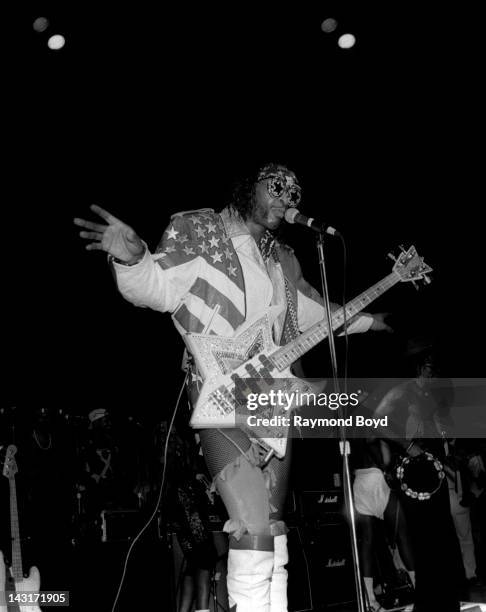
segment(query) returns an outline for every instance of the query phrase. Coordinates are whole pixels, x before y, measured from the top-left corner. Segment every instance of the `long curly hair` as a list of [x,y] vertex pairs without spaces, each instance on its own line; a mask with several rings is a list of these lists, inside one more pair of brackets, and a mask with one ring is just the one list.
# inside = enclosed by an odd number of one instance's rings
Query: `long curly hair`
[[250,216],[255,204],[255,197],[256,175],[254,176],[247,175],[235,183],[233,187],[230,200],[228,203],[228,207],[231,213],[238,213],[245,221]]

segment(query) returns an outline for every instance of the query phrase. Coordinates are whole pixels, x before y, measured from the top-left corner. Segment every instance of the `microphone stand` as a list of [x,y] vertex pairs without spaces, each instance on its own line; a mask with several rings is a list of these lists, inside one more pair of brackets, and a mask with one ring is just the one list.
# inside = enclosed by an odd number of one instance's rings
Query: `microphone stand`
[[[359,612],[366,612],[366,608],[363,589],[358,549],[355,515],[355,509],[351,486],[349,463],[350,446],[346,436],[346,427],[340,424],[338,428],[339,434],[339,442],[340,450],[343,460],[343,471],[344,497],[347,508],[349,512],[351,525],[351,539],[357,600]],[[323,232],[321,231],[317,240],[317,246],[321,276],[321,283],[326,313],[330,353],[333,374],[334,390],[337,394],[340,392],[338,376],[337,360],[332,323],[324,253],[324,245]],[[338,406],[338,416],[343,417],[341,405]]]

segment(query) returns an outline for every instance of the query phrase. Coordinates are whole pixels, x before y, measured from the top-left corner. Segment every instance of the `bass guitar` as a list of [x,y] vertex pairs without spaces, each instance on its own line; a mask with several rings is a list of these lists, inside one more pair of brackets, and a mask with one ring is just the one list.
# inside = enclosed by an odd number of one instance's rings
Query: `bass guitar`
[[0,552],[0,590],[4,591],[6,601],[0,601],[0,612],[41,612],[40,607],[36,604],[23,605],[21,602],[24,595],[39,593],[40,587],[40,577],[39,570],[35,567],[31,568],[28,577],[24,577],[22,562],[20,534],[15,476],[18,471],[15,456],[17,449],[15,445],[9,445],[6,450],[6,456],[3,468],[3,475],[9,480],[10,498],[10,519],[12,546],[12,560],[10,568],[5,568],[3,557]]
[[[244,324],[236,338],[226,338],[215,335],[190,333],[185,336],[186,343],[195,360],[203,379],[203,385],[189,424],[194,428],[228,428],[241,427],[264,448],[280,457],[285,456],[288,427],[247,427],[237,421],[235,408],[242,394],[268,394],[270,389],[283,388],[288,397],[296,397],[300,394],[312,392],[309,383],[293,376],[290,370],[291,364],[327,337],[329,333],[326,319],[318,322],[288,344],[280,347],[274,344],[272,336],[272,324],[281,311],[281,307],[270,307],[258,317]],[[403,249],[397,259],[390,254],[395,263],[390,274],[332,314],[332,333],[340,328],[347,321],[396,284],[400,282],[430,281],[428,274],[432,270],[417,253],[412,245],[408,250]],[[288,415],[290,410],[296,406],[293,402],[281,409],[275,409],[273,416]]]

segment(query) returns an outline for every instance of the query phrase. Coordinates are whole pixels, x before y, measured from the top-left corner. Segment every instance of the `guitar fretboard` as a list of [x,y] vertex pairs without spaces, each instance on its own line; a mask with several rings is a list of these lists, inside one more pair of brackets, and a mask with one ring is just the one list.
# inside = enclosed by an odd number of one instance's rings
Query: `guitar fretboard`
[[22,558],[21,554],[20,537],[18,514],[17,499],[15,479],[12,477],[9,478],[10,496],[10,519],[11,527],[12,549],[12,563],[11,570],[14,580],[22,580],[23,578]]
[[[280,371],[282,371],[328,336],[328,328],[326,319],[315,324],[293,341],[275,351],[269,358],[275,367]],[[380,281],[346,304],[345,307],[339,309],[332,314],[332,330],[334,331],[344,324],[345,314],[347,320],[361,311],[369,304],[388,290],[394,285],[400,281],[400,277],[393,272]]]

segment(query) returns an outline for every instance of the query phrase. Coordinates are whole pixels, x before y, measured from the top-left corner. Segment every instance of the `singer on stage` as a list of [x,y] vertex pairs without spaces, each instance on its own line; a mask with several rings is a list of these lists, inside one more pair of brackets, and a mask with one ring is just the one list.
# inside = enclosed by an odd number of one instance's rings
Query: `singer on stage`
[[[156,251],[152,255],[134,230],[98,206],[90,207],[105,223],[75,219],[75,224],[83,228],[81,237],[90,240],[87,249],[103,250],[110,254],[120,292],[130,302],[162,312],[170,312],[175,326],[182,335],[188,332],[211,334],[230,338],[237,336],[243,324],[274,305],[281,305],[283,310],[273,325],[274,342],[284,345],[325,316],[320,294],[306,282],[294,252],[275,235],[288,208],[297,208],[301,199],[301,188],[295,174],[282,165],[269,163],[238,183],[228,206],[218,213],[210,209],[181,212],[173,215]],[[236,605],[237,612],[283,612],[287,610],[287,531],[282,519],[291,455],[290,444],[283,459],[273,457],[267,464],[263,463],[266,453],[240,429],[202,429],[200,435],[204,456],[215,486],[223,500],[229,516],[225,529],[231,536],[228,563],[228,590],[231,606]],[[350,333],[389,329],[381,315],[360,314],[347,328]],[[200,381],[196,365],[189,380],[189,392],[192,403],[197,397]]]

